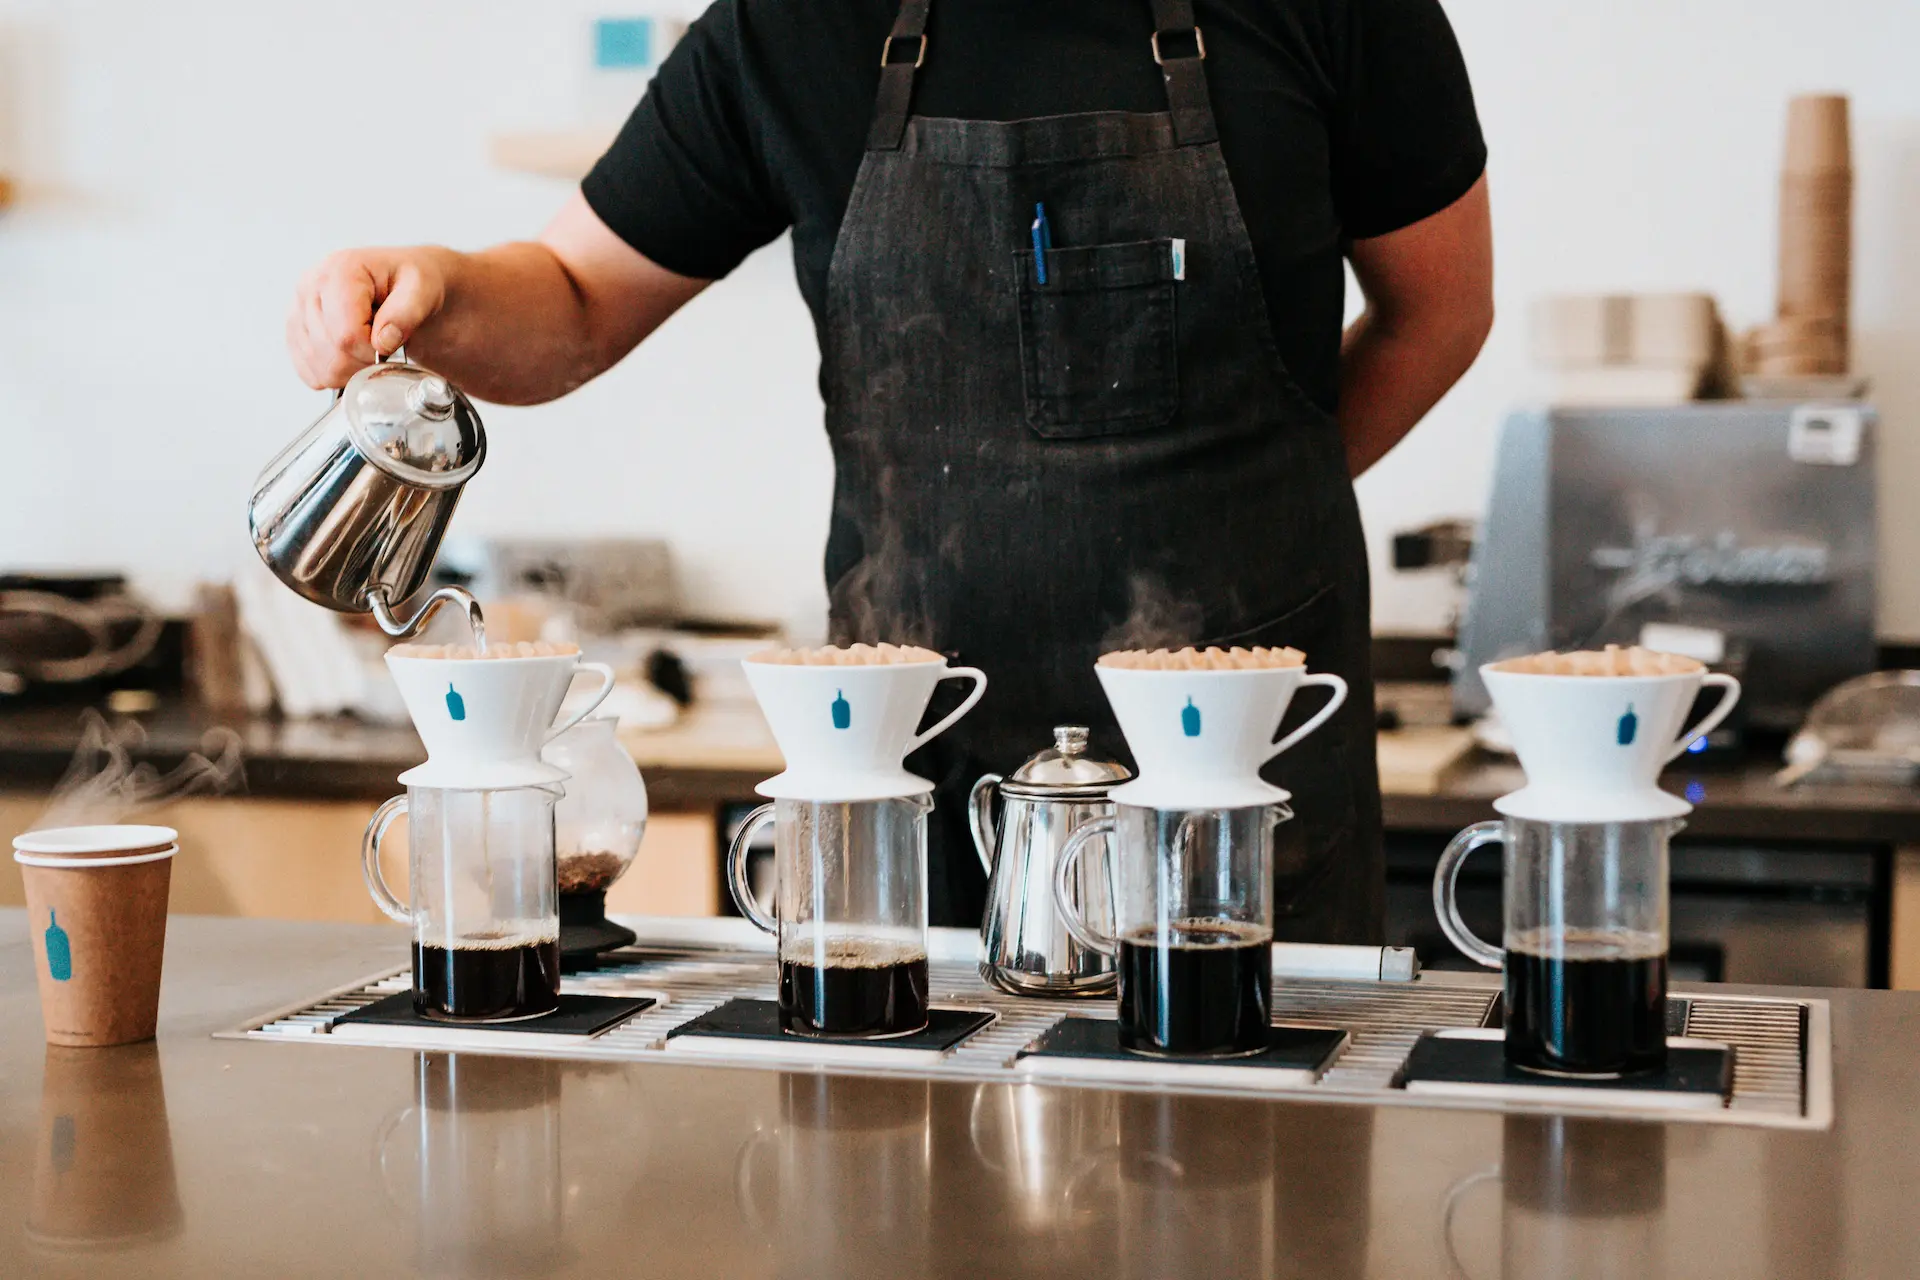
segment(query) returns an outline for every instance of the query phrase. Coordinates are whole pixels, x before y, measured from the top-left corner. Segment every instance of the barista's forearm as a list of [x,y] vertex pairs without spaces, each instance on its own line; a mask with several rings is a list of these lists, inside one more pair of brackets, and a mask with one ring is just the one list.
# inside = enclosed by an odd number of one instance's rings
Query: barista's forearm
[[1342,346],[1339,417],[1350,473],[1356,478],[1393,448],[1467,370],[1484,342],[1493,321],[1493,260],[1487,183],[1483,174],[1468,191],[1442,210],[1394,232],[1352,242],[1349,256],[1368,307],[1346,334]]
[[1348,329],[1342,348],[1338,418],[1351,476],[1358,477],[1403,439],[1470,366],[1484,340],[1491,315],[1433,316],[1420,321],[1395,323],[1369,309]]
[[439,248],[422,251],[433,256],[446,285],[442,308],[425,320],[408,340],[409,356],[450,378],[471,395],[494,403],[531,404],[560,397],[608,367],[626,352],[609,352],[605,324],[596,327],[593,307],[554,253],[543,245],[521,241],[470,254]]
[[710,282],[673,273],[652,262],[607,229],[577,191],[537,242],[518,242],[471,254],[436,246],[348,249],[331,255],[302,277],[287,319],[287,345],[296,370],[312,388],[341,387],[379,353],[391,353],[404,344],[412,357],[445,375],[479,398],[504,403],[534,403],[559,397],[611,366]]

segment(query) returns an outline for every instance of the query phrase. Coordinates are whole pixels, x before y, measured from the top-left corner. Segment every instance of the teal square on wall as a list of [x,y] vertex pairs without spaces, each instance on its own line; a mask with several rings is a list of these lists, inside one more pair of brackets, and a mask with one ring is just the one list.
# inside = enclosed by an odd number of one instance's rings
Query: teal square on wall
[[596,20],[594,27],[595,66],[602,69],[645,68],[653,63],[654,19],[643,18],[603,18]]

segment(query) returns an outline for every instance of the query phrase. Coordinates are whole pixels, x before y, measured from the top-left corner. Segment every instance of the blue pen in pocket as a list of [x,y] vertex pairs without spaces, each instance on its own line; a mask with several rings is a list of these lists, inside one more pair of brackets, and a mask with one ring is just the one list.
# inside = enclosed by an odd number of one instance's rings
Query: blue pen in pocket
[[1052,247],[1050,226],[1043,203],[1035,203],[1036,216],[1031,227],[1031,232],[1037,285],[1047,285],[1047,255]]

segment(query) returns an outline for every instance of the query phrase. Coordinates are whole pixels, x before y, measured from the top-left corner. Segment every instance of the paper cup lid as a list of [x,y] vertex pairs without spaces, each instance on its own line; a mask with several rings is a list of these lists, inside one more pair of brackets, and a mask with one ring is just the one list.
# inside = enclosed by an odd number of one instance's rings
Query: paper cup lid
[[161,849],[177,843],[178,833],[172,827],[120,823],[46,829],[28,832],[14,838],[12,846],[16,852],[60,856],[108,855]]

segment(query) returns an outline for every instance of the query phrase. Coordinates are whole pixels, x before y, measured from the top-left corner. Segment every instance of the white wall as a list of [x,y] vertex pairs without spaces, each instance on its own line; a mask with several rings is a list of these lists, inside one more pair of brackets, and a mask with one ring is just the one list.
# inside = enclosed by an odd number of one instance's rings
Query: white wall
[[[535,232],[564,195],[560,185],[490,170],[484,156],[489,132],[570,123],[580,110],[589,3],[483,0],[249,4],[234,0],[0,0],[0,166],[28,179],[25,201],[0,219],[0,565],[127,565],[165,601],[244,558],[243,501],[256,469],[323,404],[293,378],[281,350],[282,313],[298,271],[331,247],[434,239],[468,247]],[[1390,575],[1381,554],[1393,529],[1481,507],[1496,423],[1526,391],[1524,303],[1547,290],[1708,288],[1743,325],[1771,309],[1775,178],[1784,99],[1795,90],[1840,89],[1855,96],[1859,183],[1855,314],[1860,367],[1874,376],[1885,417],[1882,631],[1920,638],[1920,583],[1899,570],[1920,546],[1920,508],[1897,499],[1920,470],[1920,368],[1906,356],[1920,336],[1920,85],[1909,69],[1920,15],[1913,1],[1663,0],[1451,0],[1490,138],[1502,315],[1480,364],[1409,441],[1364,481],[1382,628],[1431,629],[1445,610],[1438,584]],[[492,457],[461,509],[462,532],[661,533],[673,539],[695,604],[714,611],[807,619],[821,607],[818,563],[831,470],[819,429],[812,332],[779,245],[694,304],[612,374],[551,407],[487,410]]]

